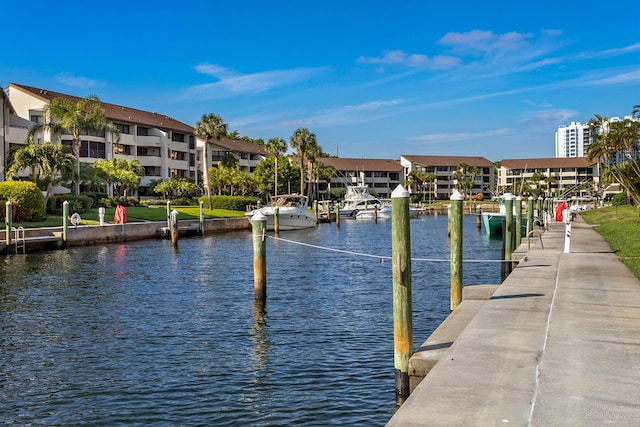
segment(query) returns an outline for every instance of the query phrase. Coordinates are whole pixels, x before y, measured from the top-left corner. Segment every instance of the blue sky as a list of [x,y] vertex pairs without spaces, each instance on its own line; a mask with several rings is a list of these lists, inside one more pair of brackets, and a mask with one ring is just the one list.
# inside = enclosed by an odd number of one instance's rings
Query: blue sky
[[401,154],[483,156],[493,161],[505,158],[554,157],[554,133],[559,125],[575,121],[587,122],[593,115],[626,116],[640,101],[640,58],[639,3],[625,0],[610,4],[592,1],[465,1],[451,2],[413,1],[195,1],[165,2],[161,1],[57,2],[36,0],[24,5],[15,1],[3,6],[3,45],[0,63],[0,84],[18,83],[80,96],[97,95],[102,101],[162,113],[193,126],[203,114],[217,113],[231,129],[252,138],[289,138],[298,127],[310,128],[325,152],[342,157],[371,158],[398,158]]

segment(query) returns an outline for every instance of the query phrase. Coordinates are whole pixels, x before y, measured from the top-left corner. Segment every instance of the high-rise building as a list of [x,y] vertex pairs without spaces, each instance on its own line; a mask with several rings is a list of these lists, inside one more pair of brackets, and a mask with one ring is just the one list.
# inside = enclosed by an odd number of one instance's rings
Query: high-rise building
[[590,143],[591,143],[591,134],[589,125],[578,122],[572,122],[568,125],[563,125],[559,126],[555,134],[555,157],[558,158],[581,157],[585,157]]

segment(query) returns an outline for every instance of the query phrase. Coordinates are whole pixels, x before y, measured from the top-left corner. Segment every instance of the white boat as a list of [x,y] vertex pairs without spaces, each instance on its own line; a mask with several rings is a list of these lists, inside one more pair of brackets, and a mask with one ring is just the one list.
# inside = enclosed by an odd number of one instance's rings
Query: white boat
[[296,194],[272,196],[270,203],[266,207],[252,209],[245,214],[251,222],[253,216],[258,212],[262,213],[267,219],[267,230],[274,230],[275,208],[278,208],[278,217],[279,231],[302,229],[316,226],[317,221],[315,216],[308,210],[308,197]]
[[347,190],[345,196],[343,204],[340,208],[340,217],[347,217],[356,218],[359,212],[369,211],[371,219],[373,216],[373,210],[377,208],[378,212],[382,208],[387,206],[391,207],[389,203],[381,200],[369,193],[369,188],[365,185],[356,185],[352,186],[347,186]]
[[365,219],[371,219],[380,218],[378,219],[387,218],[391,218],[392,208],[390,204],[386,204],[372,209],[360,210],[355,214],[355,218],[360,220]]
[[[340,209],[340,217],[349,217],[359,219],[373,219],[376,211],[378,218],[390,218],[392,209],[390,201],[381,200],[370,194],[368,186],[364,185],[358,185],[354,186],[348,186],[343,205]],[[417,208],[409,207],[409,217],[414,218],[420,215],[421,210]]]

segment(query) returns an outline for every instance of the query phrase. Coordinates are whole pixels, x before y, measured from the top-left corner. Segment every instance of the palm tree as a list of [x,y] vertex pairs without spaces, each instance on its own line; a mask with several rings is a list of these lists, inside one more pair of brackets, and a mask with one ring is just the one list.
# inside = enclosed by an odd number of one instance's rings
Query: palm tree
[[218,140],[225,136],[226,136],[228,127],[219,116],[213,113],[207,115],[203,115],[194,128],[194,134],[195,136],[204,140],[203,151],[203,178],[206,190],[208,201],[208,205],[209,209],[212,209],[211,191],[209,182],[208,171],[208,165],[209,161],[208,156],[208,145],[210,140],[214,138]]
[[314,140],[307,148],[307,171],[308,181],[307,185],[309,198],[314,200],[317,198],[313,184],[315,180],[314,179],[314,164],[317,158],[322,156],[322,151],[321,149]]
[[74,159],[73,155],[68,152],[68,148],[64,146],[52,144],[51,142],[46,142],[38,145],[34,144],[29,144],[17,150],[7,172],[8,177],[13,177],[22,169],[30,166],[33,180],[35,181],[36,172],[42,179],[47,179],[47,186],[45,198],[45,206],[52,193],[54,184],[59,174],[67,171],[73,169]]
[[109,122],[106,118],[98,97],[93,95],[79,100],[75,103],[66,98],[60,97],[54,98],[45,108],[45,117],[48,117],[49,122],[44,125],[45,128],[54,129],[63,129],[69,132],[72,137],[72,149],[76,162],[75,167],[76,179],[74,185],[75,194],[79,196],[80,190],[80,183],[78,178],[80,175],[80,164],[81,132],[109,132],[117,134],[117,130],[114,124]]
[[305,128],[298,128],[292,135],[290,139],[290,146],[295,149],[300,157],[300,194],[304,196],[304,173],[305,155],[310,147],[316,144],[315,135]]
[[281,138],[276,137],[269,139],[265,148],[270,154],[274,156],[275,160],[275,174],[274,195],[277,196],[278,194],[278,159],[281,153],[286,152],[288,147],[286,141]]

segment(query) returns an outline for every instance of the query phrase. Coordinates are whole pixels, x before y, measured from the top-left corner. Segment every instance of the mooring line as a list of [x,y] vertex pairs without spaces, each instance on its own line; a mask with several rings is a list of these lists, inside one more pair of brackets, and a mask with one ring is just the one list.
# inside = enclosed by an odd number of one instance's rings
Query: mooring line
[[[288,243],[334,252],[343,253],[351,255],[373,258],[383,260],[391,260],[392,256],[385,256],[375,255],[340,249],[333,248],[295,241],[274,236],[267,235],[270,239],[279,240]],[[507,262],[512,263],[516,263],[519,261],[511,260],[502,260],[480,259],[462,260],[463,263],[502,263]],[[420,258],[411,258],[412,261],[429,262],[450,262],[450,259]]]

